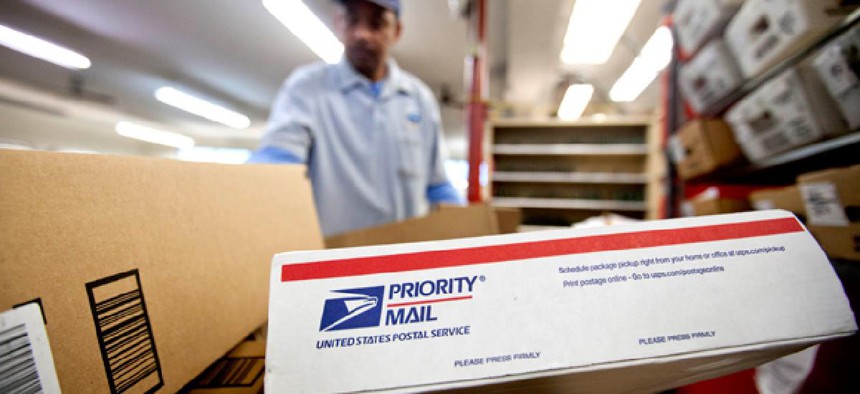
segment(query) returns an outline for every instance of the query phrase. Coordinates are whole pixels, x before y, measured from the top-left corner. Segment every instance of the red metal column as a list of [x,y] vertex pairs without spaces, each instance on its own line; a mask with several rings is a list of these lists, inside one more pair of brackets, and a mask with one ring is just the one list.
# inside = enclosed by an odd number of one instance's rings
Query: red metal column
[[466,58],[467,84],[469,88],[469,98],[466,110],[466,123],[469,127],[468,178],[468,201],[472,203],[482,201],[482,191],[480,183],[480,169],[483,159],[484,122],[486,114],[483,89],[485,85],[484,60],[486,48],[485,25],[486,8],[485,0],[474,0],[470,17],[470,38],[472,49],[471,54]]

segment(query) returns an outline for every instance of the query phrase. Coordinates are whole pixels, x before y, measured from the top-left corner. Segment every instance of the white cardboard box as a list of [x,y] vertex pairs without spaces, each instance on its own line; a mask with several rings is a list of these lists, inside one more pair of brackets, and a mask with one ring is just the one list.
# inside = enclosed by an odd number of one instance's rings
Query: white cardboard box
[[852,30],[833,41],[818,54],[813,62],[817,73],[823,81],[828,91],[836,101],[843,115],[848,122],[851,129],[860,128],[860,75],[858,75],[858,66],[860,50],[860,28],[855,26]]
[[743,83],[743,78],[728,49],[721,39],[715,39],[707,44],[692,60],[681,68],[680,75],[680,87],[686,99],[697,112],[702,112],[738,88]]
[[266,392],[349,392],[382,391],[408,392],[491,385],[524,392],[553,387],[570,392],[655,392],[753,366],[826,340],[855,333],[857,326],[842,287],[821,249],[792,214],[784,211],[762,211],[749,213],[648,222],[591,229],[547,231],[432,242],[280,254],[273,261],[266,370]]
[[828,10],[837,7],[839,0],[747,0],[728,25],[724,34],[724,40],[734,55],[745,77],[752,77],[769,68],[790,55],[807,46],[829,30],[831,26],[838,22],[839,16],[829,15]]
[[5,393],[13,393],[36,392],[50,394],[60,394],[61,391],[48,338],[42,311],[39,303],[32,302],[0,313],[0,390]]
[[726,113],[725,118],[731,125],[737,141],[745,155],[752,161],[759,161],[778,153],[847,131],[847,127],[832,100],[826,93],[819,80],[804,68],[791,68],[769,81],[740,101]]
[[738,10],[744,0],[680,0],[674,12],[674,19],[680,46],[687,54],[694,54],[709,38],[720,34],[731,18]]

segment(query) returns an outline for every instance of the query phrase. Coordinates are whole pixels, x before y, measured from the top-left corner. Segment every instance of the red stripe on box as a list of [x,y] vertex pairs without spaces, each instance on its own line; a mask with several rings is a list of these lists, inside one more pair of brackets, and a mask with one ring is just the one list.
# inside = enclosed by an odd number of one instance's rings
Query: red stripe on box
[[446,302],[463,300],[472,299],[471,295],[467,296],[454,297],[448,298],[417,301],[400,303],[390,304],[387,305],[388,308],[394,308],[408,306],[427,304]]
[[749,222],[723,224],[675,229],[655,230],[551,240],[456,249],[387,255],[282,265],[282,282],[400,272],[521,260],[555,256],[705,242],[755,237],[805,231],[795,218],[781,218]]

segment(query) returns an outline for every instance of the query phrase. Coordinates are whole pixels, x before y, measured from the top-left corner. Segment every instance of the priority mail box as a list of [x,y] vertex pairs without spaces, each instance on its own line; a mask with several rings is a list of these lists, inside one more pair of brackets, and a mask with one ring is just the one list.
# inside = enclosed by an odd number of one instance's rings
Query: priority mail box
[[513,392],[655,392],[757,365],[818,342],[855,333],[857,325],[839,281],[818,244],[793,215],[783,210],[651,222],[576,230],[545,231],[423,243],[279,254],[273,259],[265,385],[266,392],[413,392],[459,388]]
[[798,177],[798,185],[805,204],[809,229],[817,239],[826,252],[833,257],[860,261],[860,164],[845,168],[837,168],[805,174]]
[[735,138],[745,155],[752,161],[759,161],[778,153],[847,131],[847,126],[840,116],[836,107],[821,86],[819,81],[805,68],[791,68],[763,85],[739,102],[727,112],[725,118],[731,125]]
[[851,129],[856,129],[860,127],[860,81],[860,27],[856,26],[852,29],[826,46],[815,58],[813,62],[817,74],[823,81],[828,91],[838,104],[841,112],[848,122]]
[[723,37],[745,77],[752,77],[762,72],[796,52],[808,46],[828,31],[841,17],[828,11],[838,8],[839,0],[747,0],[727,26]]
[[731,18],[738,10],[744,0],[680,0],[674,12],[674,21],[680,46],[686,53],[691,54],[695,52],[712,37],[720,34]]
[[679,76],[679,83],[681,91],[689,104],[698,112],[703,112],[737,89],[743,82],[743,78],[732,57],[722,40],[716,39],[709,43],[689,62],[682,66]]
[[190,163],[164,159],[30,152],[0,151],[0,311],[28,303],[40,304],[61,390],[68,393],[111,393],[176,392],[267,319],[268,290],[265,285],[270,269],[271,256],[278,251],[322,248],[322,238],[316,218],[310,186],[302,166],[249,166]]

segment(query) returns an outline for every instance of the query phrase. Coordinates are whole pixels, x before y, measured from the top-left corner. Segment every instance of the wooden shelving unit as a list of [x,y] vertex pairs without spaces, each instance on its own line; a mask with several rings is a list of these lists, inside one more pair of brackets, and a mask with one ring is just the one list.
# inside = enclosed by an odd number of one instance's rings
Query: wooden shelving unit
[[494,154],[499,155],[576,155],[587,156],[610,155],[643,155],[647,153],[647,146],[643,144],[496,144],[494,147]]
[[524,228],[548,226],[567,226],[605,212],[613,212],[633,218],[646,218],[650,207],[647,202],[649,182],[647,171],[651,154],[660,154],[660,150],[649,145],[649,129],[652,121],[646,117],[630,117],[597,123],[588,121],[566,122],[554,120],[539,121],[523,120],[498,120],[491,123],[491,153],[493,161],[490,177],[492,188],[492,204],[496,206],[522,208]]
[[591,210],[608,211],[644,211],[647,209],[644,201],[626,201],[591,199],[575,199],[553,198],[520,198],[498,197],[494,199],[494,205],[502,207],[536,208],[553,209]]
[[596,172],[527,172],[505,171],[496,171],[493,175],[493,180],[498,183],[505,182],[537,182],[558,183],[562,184],[567,183],[575,184],[580,183],[613,184],[643,184],[647,183],[647,177],[641,173],[618,173]]

